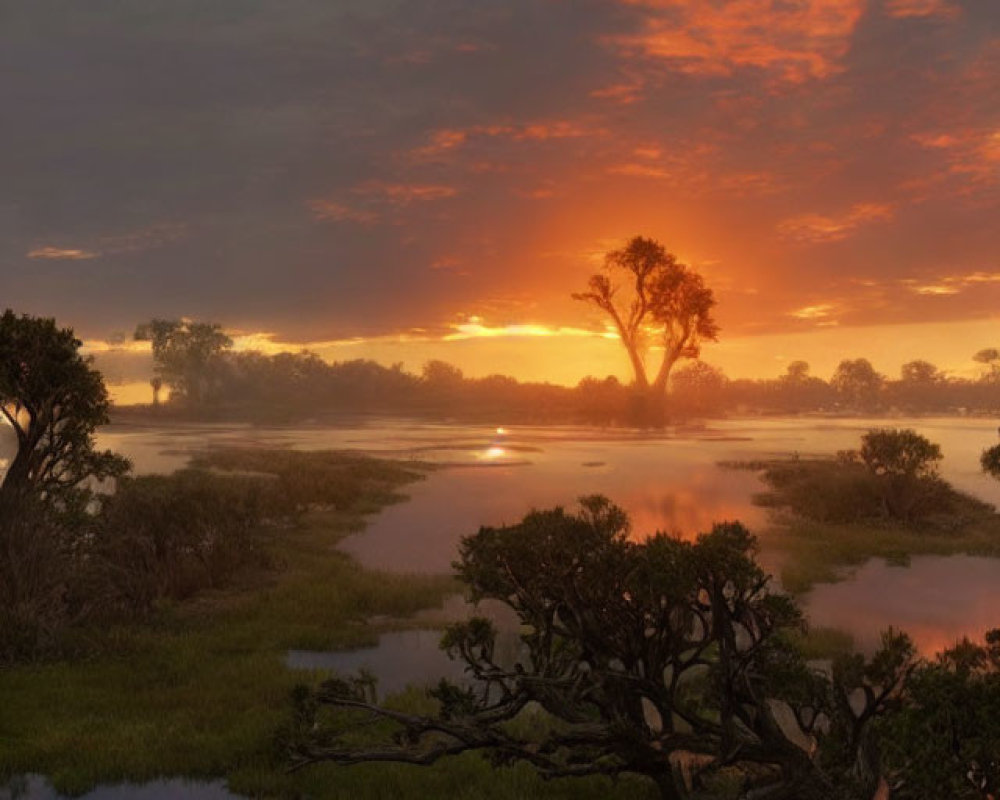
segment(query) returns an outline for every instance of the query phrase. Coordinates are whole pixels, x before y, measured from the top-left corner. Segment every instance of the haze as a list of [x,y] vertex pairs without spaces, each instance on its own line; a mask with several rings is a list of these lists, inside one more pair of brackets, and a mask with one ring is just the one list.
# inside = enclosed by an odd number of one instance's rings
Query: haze
[[[840,354],[869,356],[887,374],[918,355],[957,375],[971,375],[973,351],[990,345],[1000,277],[998,209],[1000,172],[1000,6],[978,0],[739,0],[722,4],[675,0],[605,2],[407,3],[361,1],[73,3],[4,3],[0,40],[0,99],[9,111],[0,130],[0,253],[5,305],[69,323],[94,349],[149,317],[208,319],[281,350],[309,346],[331,360],[367,357],[417,370],[428,357],[452,361],[472,375],[494,372],[571,384],[587,374],[628,374],[617,348],[603,339],[605,320],[570,299],[607,250],[639,232],[656,238],[705,275],[717,294],[723,338],[704,355],[734,377],[772,377],[791,359],[804,358],[826,377]],[[149,379],[148,357],[113,370],[116,383]]]

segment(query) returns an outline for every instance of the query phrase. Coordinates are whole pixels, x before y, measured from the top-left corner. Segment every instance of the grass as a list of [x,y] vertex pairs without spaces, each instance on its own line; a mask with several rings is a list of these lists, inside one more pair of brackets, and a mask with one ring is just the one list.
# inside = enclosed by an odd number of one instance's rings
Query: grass
[[[364,526],[364,516],[405,497],[399,489],[423,475],[424,466],[359,458],[353,455],[228,451],[200,459],[199,467],[276,475],[281,482],[298,481],[294,489],[310,508],[295,527],[269,533],[277,571],[248,573],[238,585],[165,608],[147,623],[77,634],[92,638],[92,657],[24,665],[0,671],[0,782],[22,773],[46,774],[58,791],[75,796],[103,783],[141,782],[163,777],[226,779],[231,790],[252,797],[402,798],[435,797],[478,798],[642,798],[656,795],[643,779],[543,781],[526,765],[497,771],[483,757],[470,753],[426,768],[401,765],[315,766],[288,775],[286,755],[276,742],[291,716],[290,694],[297,684],[318,681],[323,674],[292,671],[283,665],[287,649],[345,649],[374,644],[382,630],[415,624],[406,618],[419,609],[433,607],[460,588],[452,577],[385,574],[364,569],[334,546],[341,537]],[[424,693],[411,690],[394,701],[415,710],[427,703]],[[394,620],[375,627],[371,618]]]
[[911,556],[961,554],[1000,557],[1000,515],[989,505],[938,480],[926,484],[921,513],[908,520],[888,519],[877,512],[872,489],[854,466],[829,459],[792,459],[776,461],[726,462],[723,467],[757,470],[769,490],[755,497],[755,503],[772,509],[772,525],[762,536],[768,546],[782,553],[783,561],[779,576],[784,590],[794,594],[806,592],[816,583],[836,582],[845,578],[852,568],[878,557],[894,563],[906,563]]

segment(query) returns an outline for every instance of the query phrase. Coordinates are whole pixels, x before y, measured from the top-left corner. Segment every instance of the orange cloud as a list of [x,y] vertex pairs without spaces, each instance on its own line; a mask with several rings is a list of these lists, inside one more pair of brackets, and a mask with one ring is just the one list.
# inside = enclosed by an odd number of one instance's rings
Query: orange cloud
[[662,167],[648,164],[634,163],[625,163],[608,167],[608,172],[611,174],[658,179],[666,179],[674,177],[674,174]]
[[953,295],[959,293],[960,289],[952,284],[938,284],[916,285],[909,287],[915,294],[929,296],[942,296]]
[[28,258],[40,260],[88,260],[98,257],[99,253],[83,249],[69,248],[63,248],[51,246],[45,246],[30,250],[27,254]]
[[631,104],[639,100],[642,92],[642,87],[641,83],[620,83],[613,84],[594,90],[589,93],[590,97],[598,99],[607,100],[624,105]]
[[583,124],[568,120],[549,120],[515,124],[503,124],[477,125],[459,129],[449,128],[436,130],[430,133],[428,144],[411,152],[417,158],[433,158],[458,149],[475,139],[502,138],[517,142],[578,138],[603,133],[591,129]]
[[665,61],[677,71],[699,75],[729,75],[741,68],[755,68],[767,71],[782,81],[800,83],[810,79],[824,78],[841,70],[840,61],[849,49],[850,38],[865,9],[865,0],[800,0],[779,4],[766,0],[730,0],[724,3],[710,3],[703,0],[620,0],[626,4],[648,9],[644,31],[637,35],[615,37],[609,41],[629,53]]
[[853,205],[848,212],[839,216],[826,216],[813,213],[801,214],[778,223],[778,232],[786,238],[803,242],[830,242],[845,239],[858,228],[874,222],[891,220],[895,214],[891,204],[866,203]]
[[947,162],[947,173],[943,176],[938,174],[937,179],[950,175],[977,184],[990,184],[1000,182],[1000,128],[988,128],[986,129],[916,134],[911,138],[925,148],[940,151]]
[[378,215],[368,210],[354,208],[332,201],[318,199],[309,201],[308,206],[312,211],[315,219],[339,222],[346,221],[364,224],[368,224],[374,222],[378,219]]
[[990,272],[978,271],[962,275],[953,275],[944,277],[937,281],[930,283],[920,283],[916,280],[908,279],[900,281],[905,285],[915,294],[927,296],[948,296],[958,294],[971,286],[987,284],[1000,283],[1000,272]]
[[885,11],[890,17],[897,18],[924,17],[934,16],[952,18],[961,14],[961,9],[946,0],[886,0]]
[[790,316],[797,319],[810,321],[817,320],[828,320],[837,308],[832,304],[818,304],[816,305],[806,306],[790,312]]
[[426,201],[450,198],[459,194],[458,189],[452,186],[433,184],[411,184],[385,183],[378,181],[374,181],[361,185],[354,190],[358,193],[379,196],[395,205],[406,205],[415,201]]

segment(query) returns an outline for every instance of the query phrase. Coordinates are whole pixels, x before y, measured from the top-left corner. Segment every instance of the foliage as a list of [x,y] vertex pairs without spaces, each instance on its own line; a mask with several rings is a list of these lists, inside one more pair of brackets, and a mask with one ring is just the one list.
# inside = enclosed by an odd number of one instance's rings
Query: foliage
[[134,334],[136,340],[151,342],[156,375],[182,396],[187,402],[199,405],[211,399],[217,390],[218,372],[222,362],[221,355],[232,347],[232,340],[218,324],[181,320],[154,319],[137,327]]
[[273,565],[274,536],[291,528],[308,509],[325,508],[353,518],[401,498],[396,488],[423,475],[419,467],[343,453],[232,449],[208,452],[195,461],[200,468],[169,474],[124,478],[114,494],[100,497],[91,512],[71,518],[53,513],[31,497],[0,498],[0,600],[6,600],[0,614],[0,662],[25,660],[56,653],[80,626],[145,618],[164,605],[181,601],[206,590],[223,588]]
[[942,458],[940,447],[911,429],[899,429],[882,428],[870,430],[863,435],[859,456],[869,471],[878,476],[885,476],[911,478],[924,478],[936,475],[937,464]]
[[[665,394],[672,367],[681,358],[697,358],[702,341],[716,341],[719,329],[711,313],[716,300],[701,276],[679,261],[656,241],[637,236],[631,239],[623,249],[611,251],[605,255],[605,272],[590,277],[588,292],[574,293],[573,298],[591,303],[609,316],[629,356],[636,385],[641,390],[652,389],[654,396]],[[647,375],[645,359],[649,336],[663,349],[663,356],[655,377],[651,382]],[[627,300],[619,295],[627,293]]]
[[[250,575],[224,591],[203,592],[184,603],[171,604],[140,624],[103,624],[76,630],[87,657],[9,666],[0,675],[0,788],[8,776],[34,772],[50,777],[60,795],[79,796],[101,783],[143,782],[171,775],[227,780],[230,791],[246,797],[288,797],[359,798],[463,796],[469,785],[492,786],[489,767],[473,757],[450,770],[419,776],[385,767],[348,776],[324,771],[288,776],[284,752],[274,752],[272,741],[286,714],[285,699],[304,674],[286,667],[287,649],[346,649],[373,645],[386,625],[411,625],[405,618],[419,609],[436,607],[457,588],[450,577],[383,574],[365,569],[334,546],[339,538],[358,528],[357,509],[372,509],[375,499],[361,495],[347,512],[311,512],[267,542],[279,569]],[[548,797],[553,789],[521,772],[489,795],[497,798]],[[599,784],[584,795],[592,798],[637,796],[623,788],[612,794],[607,784]],[[381,627],[368,621],[375,617],[396,620]],[[568,789],[553,793],[558,797],[574,797]]]
[[[428,362],[420,374],[409,373],[399,363],[388,367],[366,359],[329,363],[309,351],[268,355],[259,352],[223,350],[206,370],[207,403],[194,407],[179,390],[174,392],[171,402],[156,409],[156,420],[173,417],[207,419],[249,419],[254,421],[281,422],[351,414],[388,414],[456,418],[490,424],[545,423],[660,424],[666,409],[662,398],[654,398],[638,384],[625,386],[614,377],[582,379],[576,387],[518,381],[509,376],[466,377],[455,366],[439,361]],[[678,391],[669,409],[671,416],[722,414],[729,412],[794,413],[834,410],[873,411],[882,406],[920,412],[955,410],[996,410],[1000,405],[997,383],[988,377],[978,380],[945,377],[933,364],[919,360],[905,364],[900,380],[882,380],[876,392],[854,392],[838,378],[839,393],[827,380],[811,375],[806,361],[791,362],[785,373],[773,379],[722,379],[710,402],[687,402]],[[148,416],[148,410],[119,408],[115,414],[123,418]]]
[[996,445],[983,451],[980,461],[982,470],[988,474],[995,478],[1000,478],[1000,445]]
[[69,583],[72,579],[69,554],[71,541],[64,523],[41,499],[29,494],[0,493],[0,665],[37,658],[50,652],[56,645],[59,629],[65,624],[70,613],[67,596]]
[[387,761],[424,764],[468,750],[487,750],[498,766],[525,761],[547,776],[637,773],[653,778],[663,798],[687,797],[725,772],[737,774],[747,796],[830,798],[856,791],[872,796],[879,777],[877,744],[870,736],[870,723],[893,706],[914,657],[907,637],[890,633],[871,661],[855,655],[837,658],[831,674],[810,669],[787,635],[802,626],[798,610],[787,598],[768,591],[768,579],[753,560],[754,540],[739,523],[720,524],[692,544],[658,534],[642,543],[631,541],[626,515],[602,497],[588,497],[576,516],[559,509],[532,513],[516,526],[484,529],[463,541],[457,571],[475,599],[489,599],[510,606],[521,622],[524,652],[513,665],[496,656],[496,632],[488,620],[474,619],[448,630],[442,645],[465,663],[473,685],[464,687],[442,683],[434,693],[440,712],[431,717],[377,706],[364,684],[338,678],[297,696],[297,736],[291,737],[296,763]]
[[874,409],[879,404],[880,394],[884,384],[884,376],[878,373],[867,359],[860,358],[852,360],[846,359],[840,362],[830,381],[831,386],[838,396],[841,402],[852,409],[867,411]]
[[382,504],[396,502],[403,498],[396,490],[398,486],[422,478],[430,466],[415,461],[407,464],[376,459],[353,452],[331,451],[305,451],[234,447],[215,449],[196,456],[192,461],[193,467],[274,478],[267,495],[299,511],[315,506],[331,508],[338,511],[356,510],[359,502]]
[[696,360],[676,370],[671,380],[671,409],[691,414],[709,414],[720,411],[724,398],[723,394],[727,379],[720,369],[699,360]]
[[868,520],[876,517],[904,521],[922,520],[950,510],[955,493],[937,478],[937,463],[942,458],[939,446],[910,429],[872,429],[863,435],[859,451],[842,451],[835,462],[816,460],[794,460],[765,464],[764,479],[777,493],[764,501],[790,506],[802,516],[822,522],[847,523]]
[[916,500],[907,519],[885,515],[880,477],[870,472],[854,451],[842,454],[840,458],[795,458],[744,462],[721,462],[722,467],[758,471],[769,490],[754,497],[756,504],[771,508],[773,525],[767,536],[770,546],[782,552],[781,582],[786,591],[801,593],[820,582],[833,582],[844,578],[847,567],[858,566],[875,557],[902,564],[913,554],[964,554],[1000,557],[1000,516],[993,507],[968,494],[963,494],[933,475],[916,479]]
[[862,438],[861,447],[856,456],[877,482],[883,515],[906,520],[927,507],[926,498],[930,495],[940,493],[935,485],[937,466],[942,457],[940,447],[911,429],[885,429],[871,429]]
[[1000,629],[986,633],[984,644],[974,643],[965,639],[930,662],[922,662],[907,681],[905,702],[898,711],[879,723],[893,797],[902,800],[922,800],[929,797],[946,797],[956,800],[988,800],[1000,794]]
[[92,522],[90,557],[96,574],[86,592],[103,600],[102,612],[114,611],[119,616],[147,615],[162,600],[182,600],[202,589],[224,587],[241,568],[269,565],[261,534],[264,524],[279,524],[293,516],[294,506],[282,496],[272,481],[259,477],[221,475],[187,469],[168,476],[155,475],[126,479],[115,494],[103,500],[101,511]]
[[32,492],[62,506],[79,504],[84,482],[92,478],[98,480],[117,477],[125,473],[130,466],[125,459],[108,451],[95,451],[93,434],[96,428],[108,421],[109,400],[101,375],[78,353],[81,343],[70,329],[59,329],[54,320],[15,314],[8,309],[0,318],[0,411],[16,435],[17,451],[8,468],[0,489],[4,493]]
[[995,384],[1000,381],[1000,351],[996,348],[984,348],[974,354],[973,359],[976,362],[984,365],[986,370],[982,377],[984,381]]

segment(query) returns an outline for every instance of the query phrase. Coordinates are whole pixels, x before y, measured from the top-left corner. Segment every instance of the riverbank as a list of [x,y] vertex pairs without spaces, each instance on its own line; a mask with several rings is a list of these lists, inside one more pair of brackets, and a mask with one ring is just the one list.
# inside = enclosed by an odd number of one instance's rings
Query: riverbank
[[[399,766],[319,767],[290,774],[281,736],[293,710],[289,698],[296,685],[318,681],[323,674],[290,669],[286,663],[289,650],[343,650],[374,644],[381,632],[422,625],[413,615],[419,610],[433,608],[460,589],[451,576],[394,574],[365,569],[336,547],[341,538],[364,527],[367,516],[406,497],[400,491],[422,476],[422,466],[365,458],[362,489],[330,506],[309,508],[294,526],[268,538],[275,569],[253,575],[223,591],[205,591],[188,601],[160,609],[151,620],[96,632],[101,644],[86,658],[21,665],[0,672],[0,785],[18,774],[45,774],[59,793],[77,795],[100,785],[147,782],[167,776],[226,782],[232,792],[250,797],[331,797],[350,798],[451,796],[505,798],[540,797],[642,797],[647,787],[627,781],[615,787],[603,780],[544,783],[527,767],[496,773],[480,756],[470,755],[427,769]],[[228,452],[202,458],[202,467],[279,474],[293,460],[298,468],[302,453]],[[357,455],[320,454],[302,480],[321,479],[317,463],[328,473],[343,459],[356,478],[361,472]],[[394,700],[415,711],[428,703],[421,692],[410,691]]]
[[770,524],[763,534],[769,548],[780,553],[780,582],[785,591],[801,595],[820,583],[835,583],[850,576],[850,570],[878,557],[892,564],[905,564],[914,555],[964,555],[1000,558],[1000,515],[993,506],[940,480],[929,482],[922,492],[928,507],[918,516],[911,519],[896,519],[865,510],[872,498],[855,465],[845,464],[831,458],[794,458],[720,463],[721,467],[755,472],[767,489],[754,495],[755,504],[770,511]]

